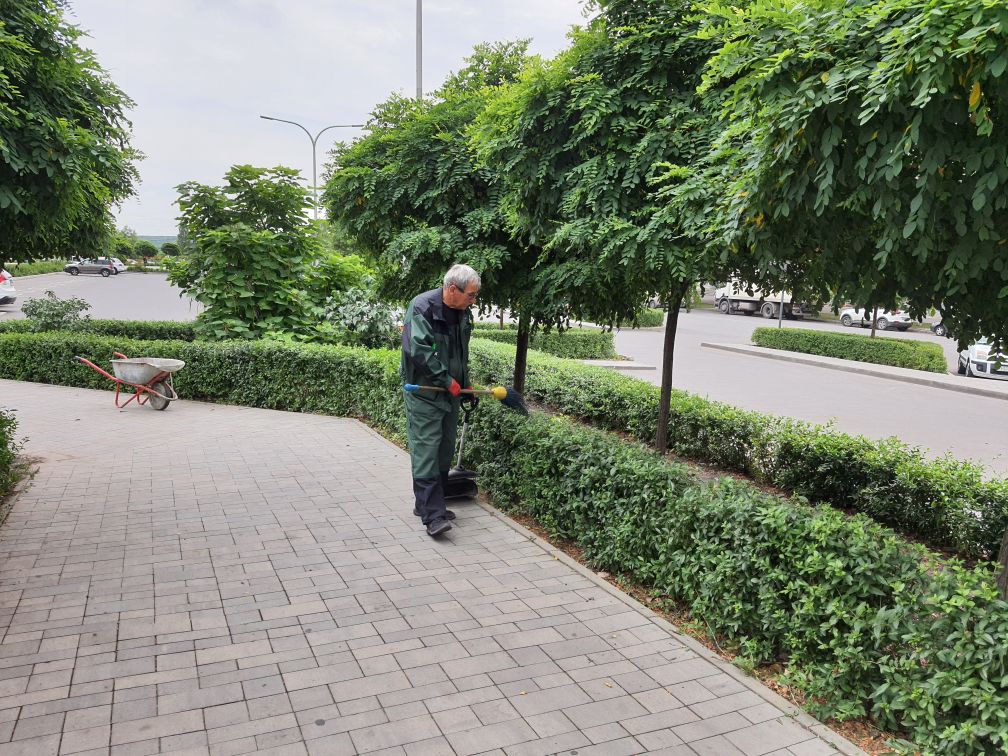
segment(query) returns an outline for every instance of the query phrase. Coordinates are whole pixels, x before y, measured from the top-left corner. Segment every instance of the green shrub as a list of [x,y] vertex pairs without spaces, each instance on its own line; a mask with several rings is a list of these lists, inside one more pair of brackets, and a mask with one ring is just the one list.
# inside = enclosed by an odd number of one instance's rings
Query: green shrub
[[948,368],[944,353],[940,345],[929,342],[879,337],[873,338],[857,334],[847,334],[816,330],[757,328],[752,335],[752,342],[757,345],[770,348],[919,370],[938,373],[946,373]]
[[[870,514],[874,519],[907,532],[938,548],[952,548],[967,557],[990,557],[996,553],[1008,522],[1008,480],[984,480],[982,467],[948,458],[929,460],[921,452],[894,439],[880,441],[839,433],[825,427],[744,410],[673,389],[669,433],[669,449],[678,455],[749,475],[758,481],[794,492],[811,500]],[[604,429],[628,433],[651,445],[656,438],[659,388],[616,372],[529,352],[525,396]],[[470,356],[473,379],[487,383],[508,383],[513,372],[513,354],[508,349],[474,340]]]
[[[552,330],[548,332],[537,331],[530,336],[530,348],[560,357],[575,359],[612,359],[617,356],[614,348],[612,332],[589,328],[575,328],[562,331]],[[476,323],[473,337],[515,345],[517,341],[517,328],[511,325],[501,329],[495,325],[487,323]]]
[[4,264],[7,270],[15,277],[19,277],[56,272],[62,272],[66,264],[66,260],[39,260],[39,261],[15,263],[11,262]]
[[[939,565],[920,547],[909,545],[867,518],[774,498],[748,484],[727,480],[701,484],[683,465],[667,462],[649,449],[607,433],[536,413],[526,420],[486,400],[470,430],[469,460],[498,504],[531,513],[554,533],[578,541],[595,567],[633,575],[662,597],[680,600],[752,662],[787,659],[790,679],[818,699],[817,713],[852,717],[868,709],[889,727],[905,730],[925,752],[964,754],[1003,751],[1008,742],[1008,605],[995,597],[994,575],[984,567],[968,570],[953,562]],[[104,365],[113,350],[187,360],[175,383],[182,397],[261,407],[359,417],[401,439],[404,435],[404,412],[396,351],[254,342],[133,341],[82,333],[0,334],[0,377],[109,389],[108,380],[71,360],[78,353]],[[569,405],[600,412],[636,411],[638,424],[652,396],[604,370],[572,369],[569,362],[530,354],[530,378],[537,395],[566,396]],[[680,418],[724,428],[742,421],[747,414],[681,395],[676,398]],[[473,340],[474,372],[488,375],[506,364],[509,346]],[[605,385],[590,391],[592,377]]]
[[0,409],[0,500],[8,492],[15,481],[13,469],[14,461],[20,448],[20,443],[16,437],[17,423],[13,413]]
[[26,299],[22,307],[22,311],[30,328],[34,331],[40,331],[61,330],[66,331],[79,330],[88,318],[84,313],[92,307],[88,302],[80,298],[73,297],[66,299],[59,299],[52,290],[47,290],[44,297]]
[[[75,330],[84,333],[143,340],[154,340],[165,339],[191,341],[195,339],[195,330],[193,321],[130,321],[99,319],[86,319],[78,322]],[[30,321],[25,320],[0,321],[0,333],[22,333],[34,330]]]
[[638,314],[638,318],[636,327],[646,328],[661,327],[664,323],[665,311],[661,309],[647,308]]

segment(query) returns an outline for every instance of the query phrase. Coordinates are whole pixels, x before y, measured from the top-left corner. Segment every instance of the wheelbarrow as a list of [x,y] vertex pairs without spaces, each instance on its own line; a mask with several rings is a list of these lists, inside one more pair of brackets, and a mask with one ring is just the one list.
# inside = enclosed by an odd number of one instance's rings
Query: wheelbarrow
[[[179,398],[173,387],[172,375],[185,367],[185,362],[177,359],[148,357],[140,358],[129,358],[115,351],[112,363],[113,375],[92,362],[80,356],[75,356],[73,360],[88,366],[116,383],[115,402],[117,408],[122,408],[135,400],[140,406],[149,402],[151,407],[156,410],[164,410],[169,406],[170,402]],[[132,395],[125,401],[120,404],[120,392],[129,393],[125,386],[133,389]]]

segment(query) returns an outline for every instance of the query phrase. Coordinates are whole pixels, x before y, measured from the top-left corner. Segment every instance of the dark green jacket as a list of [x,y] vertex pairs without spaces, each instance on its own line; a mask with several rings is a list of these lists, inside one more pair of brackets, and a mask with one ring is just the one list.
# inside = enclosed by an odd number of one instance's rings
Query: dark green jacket
[[[458,311],[458,325],[450,324],[444,316],[448,307],[442,301],[442,288],[437,288],[415,297],[410,303],[405,313],[402,337],[401,373],[404,383],[438,386],[448,388],[453,377],[464,388],[470,385],[468,361],[473,319],[469,309]],[[442,392],[421,392],[414,396],[448,407],[450,397]]]

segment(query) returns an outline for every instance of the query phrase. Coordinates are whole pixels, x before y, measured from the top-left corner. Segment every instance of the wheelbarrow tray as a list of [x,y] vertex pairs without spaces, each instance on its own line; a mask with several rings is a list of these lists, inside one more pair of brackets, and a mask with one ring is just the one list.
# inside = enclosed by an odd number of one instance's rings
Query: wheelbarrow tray
[[162,373],[174,373],[185,366],[185,362],[177,359],[147,357],[149,358],[129,358],[112,360],[113,371],[116,378],[124,382],[132,384],[146,384]]

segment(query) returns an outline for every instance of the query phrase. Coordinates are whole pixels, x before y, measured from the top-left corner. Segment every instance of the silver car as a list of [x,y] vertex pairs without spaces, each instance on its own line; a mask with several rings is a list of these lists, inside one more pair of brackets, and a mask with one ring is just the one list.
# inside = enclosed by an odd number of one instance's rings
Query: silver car
[[958,373],[970,377],[983,377],[1004,380],[1008,380],[1008,356],[996,351],[992,351],[990,341],[984,338],[960,352],[958,358]]

